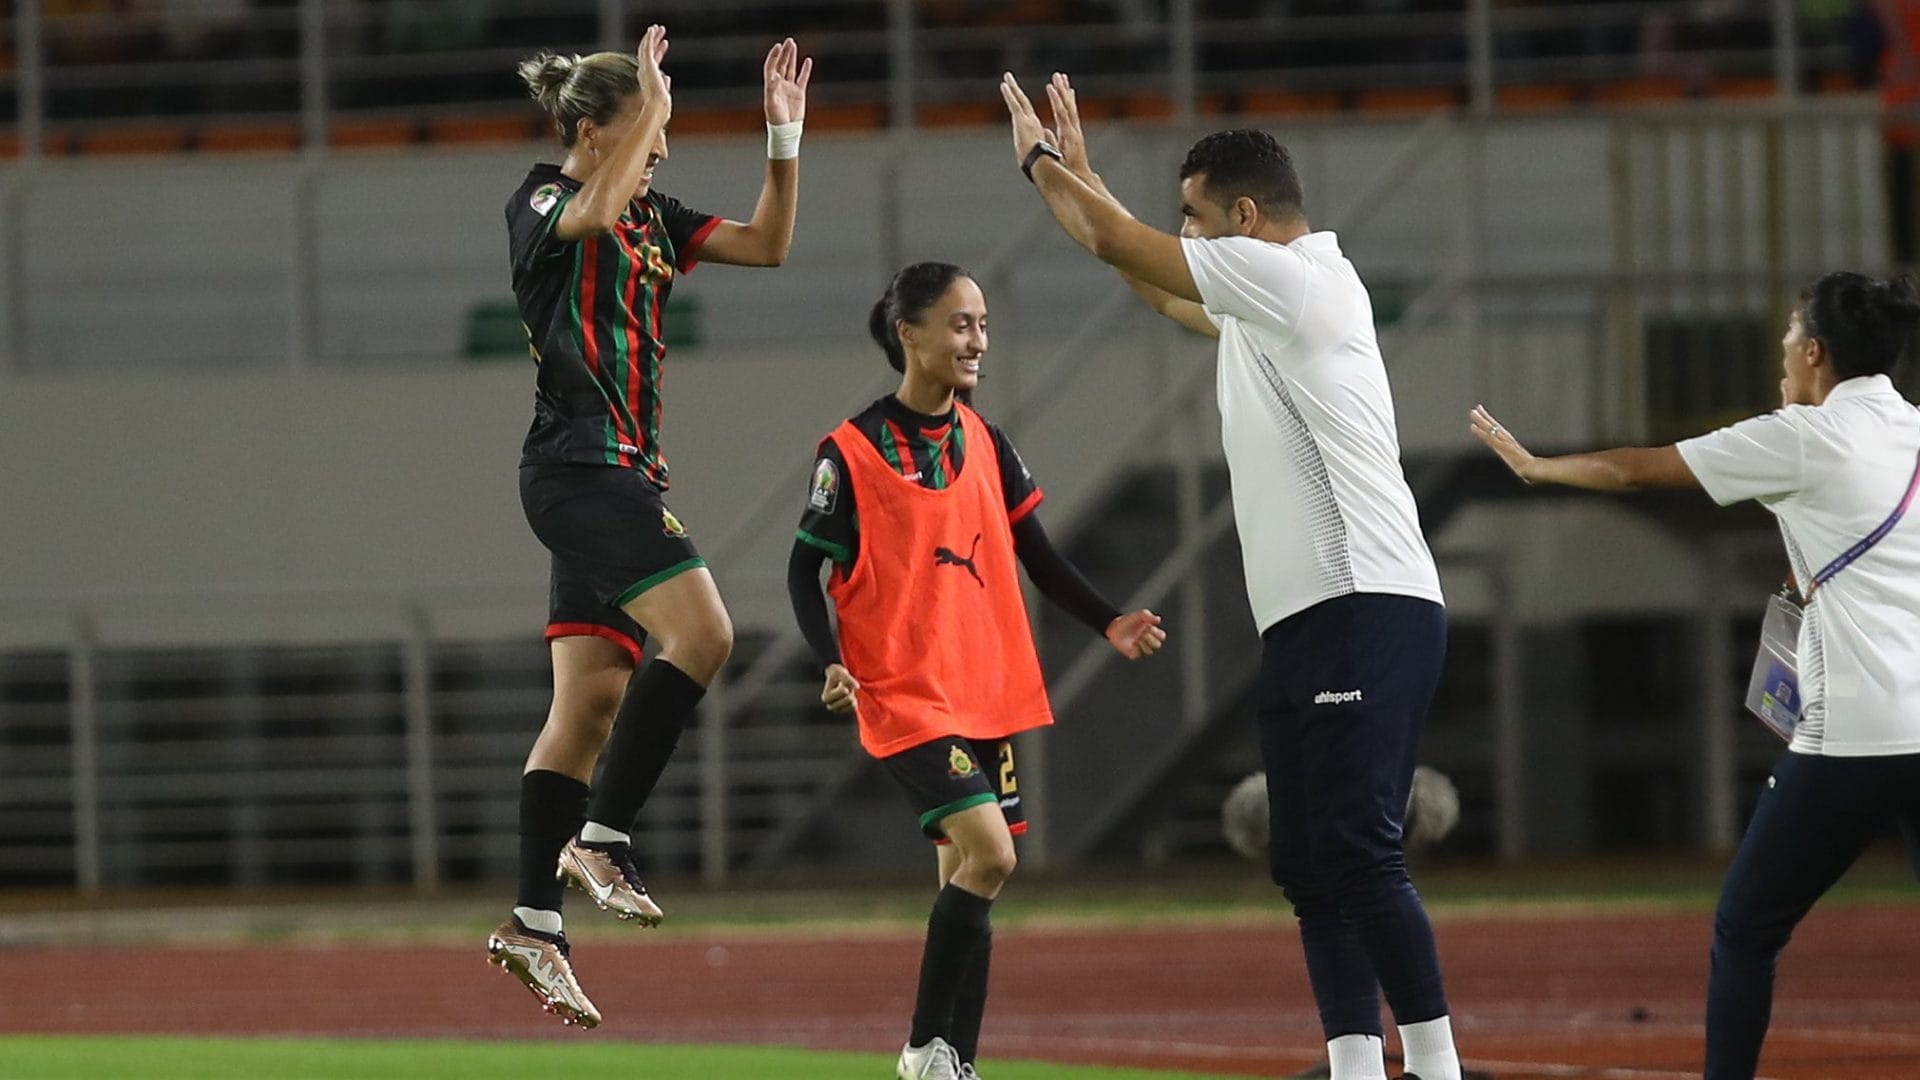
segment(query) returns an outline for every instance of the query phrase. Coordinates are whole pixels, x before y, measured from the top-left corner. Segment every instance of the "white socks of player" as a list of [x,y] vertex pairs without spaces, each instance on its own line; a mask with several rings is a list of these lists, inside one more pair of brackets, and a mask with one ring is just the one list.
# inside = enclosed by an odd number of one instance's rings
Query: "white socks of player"
[[1433,1020],[1398,1027],[1404,1058],[1404,1071],[1423,1080],[1462,1080],[1462,1070],[1452,1036],[1449,1017],[1444,1015]]
[[614,830],[607,826],[588,821],[581,830],[580,838],[583,842],[601,845],[614,843],[631,844],[630,834]]
[[1351,1034],[1337,1037],[1327,1043],[1331,1072],[1331,1080],[1386,1080],[1382,1037],[1361,1034]]
[[563,925],[561,913],[555,911],[519,906],[515,906],[512,912],[528,930],[549,934],[561,934]]

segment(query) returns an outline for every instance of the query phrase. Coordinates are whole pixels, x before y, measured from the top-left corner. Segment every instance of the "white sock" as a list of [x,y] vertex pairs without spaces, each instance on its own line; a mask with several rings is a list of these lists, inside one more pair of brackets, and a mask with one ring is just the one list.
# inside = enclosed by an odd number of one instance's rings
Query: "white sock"
[[607,826],[593,822],[587,822],[581,830],[580,839],[584,842],[598,844],[607,844],[614,843],[631,844],[631,837],[628,833],[617,831]]
[[1383,1039],[1378,1036],[1351,1034],[1337,1037],[1327,1043],[1331,1072],[1331,1080],[1386,1080]]
[[1405,1071],[1424,1080],[1462,1080],[1462,1070],[1452,1036],[1449,1017],[1444,1015],[1431,1020],[1398,1027],[1403,1049]]
[[561,912],[520,906],[515,906],[513,913],[527,929],[549,934],[558,934],[562,932],[562,917]]

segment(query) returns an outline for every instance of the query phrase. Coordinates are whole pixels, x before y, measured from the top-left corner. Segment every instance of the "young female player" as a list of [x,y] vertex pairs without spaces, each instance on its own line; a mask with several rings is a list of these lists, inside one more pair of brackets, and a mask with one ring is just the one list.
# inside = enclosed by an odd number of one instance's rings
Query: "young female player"
[[[900,388],[840,425],[821,445],[789,570],[789,590],[801,628],[825,671],[822,701],[831,711],[856,713],[861,742],[904,790],[926,835],[937,842],[940,889],[930,916],[911,1031],[896,1068],[901,1080],[972,1078],[991,955],[990,907],[1016,864],[1013,836],[1026,830],[1011,737],[1053,721],[1014,567],[1016,558],[1045,596],[1100,634],[1129,660],[1153,654],[1165,641],[1160,618],[1146,609],[1121,615],[1053,548],[1033,511],[1043,496],[1006,437],[965,404],[988,348],[987,309],[979,286],[956,265],[923,262],[901,270],[871,313],[869,331],[902,378]],[[828,559],[834,563],[826,589],[838,612],[838,636],[830,625],[819,571]]]
[[1481,406],[1471,414],[1471,430],[1523,480],[1607,491],[1671,488],[1702,489],[1720,505],[1753,499],[1777,516],[1795,581],[1807,600],[1797,646],[1801,713],[1788,748],[1775,763],[1724,882],[1715,917],[1708,990],[1704,1076],[1709,1080],[1752,1080],[1769,1023],[1776,961],[1800,920],[1890,823],[1920,813],[1920,512],[1920,463],[1920,410],[1901,396],[1889,377],[1920,324],[1920,295],[1908,279],[1877,281],[1854,273],[1833,273],[1808,286],[1791,314],[1783,341],[1782,409],[1674,445],[1536,458]]
[[[638,811],[657,783],[693,710],[732,647],[732,625],[711,577],[685,529],[662,501],[669,479],[661,445],[662,310],[675,280],[699,260],[749,266],[780,266],[790,246],[797,200],[797,153],[811,68],[790,38],[770,49],[763,72],[769,150],[764,186],[750,222],[734,222],[692,210],[652,187],[655,167],[666,158],[671,83],[660,67],[669,44],[663,26],[650,26],[635,55],[537,56],[518,67],[533,96],[552,117],[566,154],[561,165],[537,164],[507,203],[513,287],[538,369],[533,425],[525,441],[520,478],[522,505],[535,535],[552,553],[549,623],[555,698],[523,773],[520,809],[520,882],[514,914],[489,937],[487,953],[565,1021],[593,1027],[601,1017],[573,975],[560,912],[565,882],[572,881],[604,909],[651,926],[663,917],[637,873],[629,837]],[[659,653],[642,667],[642,642],[651,635]],[[604,747],[606,759],[597,789],[588,784]]]

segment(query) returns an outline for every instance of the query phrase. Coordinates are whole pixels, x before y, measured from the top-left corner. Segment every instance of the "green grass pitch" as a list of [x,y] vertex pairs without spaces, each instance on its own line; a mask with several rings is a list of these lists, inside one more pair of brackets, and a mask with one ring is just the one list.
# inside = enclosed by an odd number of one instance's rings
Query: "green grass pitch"
[[[660,1080],[886,1080],[893,1075],[891,1056],[819,1052],[778,1048],[662,1046],[626,1043],[487,1042],[422,1040],[396,1041],[90,1036],[0,1036],[0,1072],[12,1080],[48,1080],[83,1077],[93,1080],[257,1080],[365,1080],[403,1077],[407,1080],[520,1080],[540,1076],[629,1076]],[[983,1060],[982,1068],[991,1080],[1226,1080],[1197,1074]]]

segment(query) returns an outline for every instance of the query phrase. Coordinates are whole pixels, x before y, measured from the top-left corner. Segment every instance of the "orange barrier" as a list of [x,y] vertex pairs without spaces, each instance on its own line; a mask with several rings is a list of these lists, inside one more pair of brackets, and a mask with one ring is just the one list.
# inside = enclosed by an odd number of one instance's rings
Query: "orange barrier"
[[[213,153],[286,152],[299,148],[302,136],[296,120],[215,121],[195,132],[183,125],[152,123],[49,132],[42,151],[47,155],[80,154],[131,155],[178,153],[191,148]],[[327,140],[334,147],[403,146],[423,141],[451,145],[538,141],[552,138],[551,125],[543,115],[515,112],[430,117],[423,121],[414,118],[335,116]],[[1200,115],[1289,116],[1341,112],[1414,112],[1456,108],[1463,101],[1460,88],[1373,88],[1350,93],[1277,89],[1202,95],[1196,105]],[[1695,87],[1680,77],[1648,77],[1582,86],[1566,83],[1509,85],[1496,88],[1497,107],[1505,112],[1542,113],[1568,110],[1584,101],[1605,105],[1667,104],[1695,97]],[[688,108],[678,109],[669,128],[675,134],[742,135],[762,131],[763,115],[758,107]],[[1156,92],[1080,98],[1081,113],[1086,120],[1167,120],[1176,115],[1172,99]],[[916,107],[917,123],[927,128],[996,127],[1006,123],[1004,105],[997,100],[923,102]],[[812,105],[807,124],[812,131],[879,131],[888,125],[888,104],[876,101]],[[1778,83],[1768,76],[1718,76],[1699,89],[1716,100],[1762,100],[1777,97]],[[1847,73],[1828,72],[1817,79],[1818,93],[1851,94],[1861,90]],[[0,158],[19,157],[22,142],[16,130],[0,135]]]
[[1644,104],[1667,103],[1686,99],[1690,94],[1690,86],[1686,80],[1678,77],[1647,77],[1612,83],[1597,84],[1590,89],[1590,100],[1605,104]]
[[1707,90],[1709,96],[1717,99],[1742,100],[1771,99],[1778,96],[1779,86],[1774,78],[1766,76],[1723,76],[1712,79],[1709,83]]
[[916,109],[916,122],[923,127],[991,126],[1005,122],[1007,118],[1006,106],[1002,101],[989,101],[921,103]]
[[1119,105],[1122,115],[1131,119],[1171,119],[1176,116],[1177,110],[1174,102],[1168,97],[1158,94],[1144,93],[1129,95],[1119,101]]
[[764,112],[756,107],[698,108],[679,108],[674,111],[669,126],[669,135],[748,134],[764,130]]
[[342,147],[366,147],[406,145],[415,142],[418,134],[415,122],[410,119],[397,119],[337,118],[329,125],[328,145]]
[[298,149],[301,139],[300,129],[293,122],[277,123],[270,122],[236,123],[210,125],[199,133],[196,146],[203,151],[220,153],[235,152],[284,152]]
[[170,154],[183,151],[186,147],[186,132],[179,127],[143,125],[120,128],[105,128],[82,131],[76,136],[77,151],[85,154],[122,155]]
[[844,104],[809,104],[806,125],[808,131],[846,131],[877,130],[886,126],[887,107],[879,101]]
[[1355,100],[1355,107],[1361,111],[1374,112],[1434,111],[1455,108],[1460,102],[1459,90],[1448,87],[1429,88],[1380,88],[1360,91]]
[[1496,104],[1499,109],[1520,112],[1545,111],[1559,111],[1569,108],[1575,101],[1576,93],[1574,85],[1561,83],[1500,86],[1496,91]]
[[535,137],[533,129],[536,114],[517,112],[501,114],[470,114],[433,117],[427,121],[426,138],[429,142],[459,145],[529,141]]
[[1342,107],[1340,94],[1330,91],[1308,92],[1278,90],[1248,92],[1241,95],[1239,111],[1258,114],[1289,115],[1336,112]]

